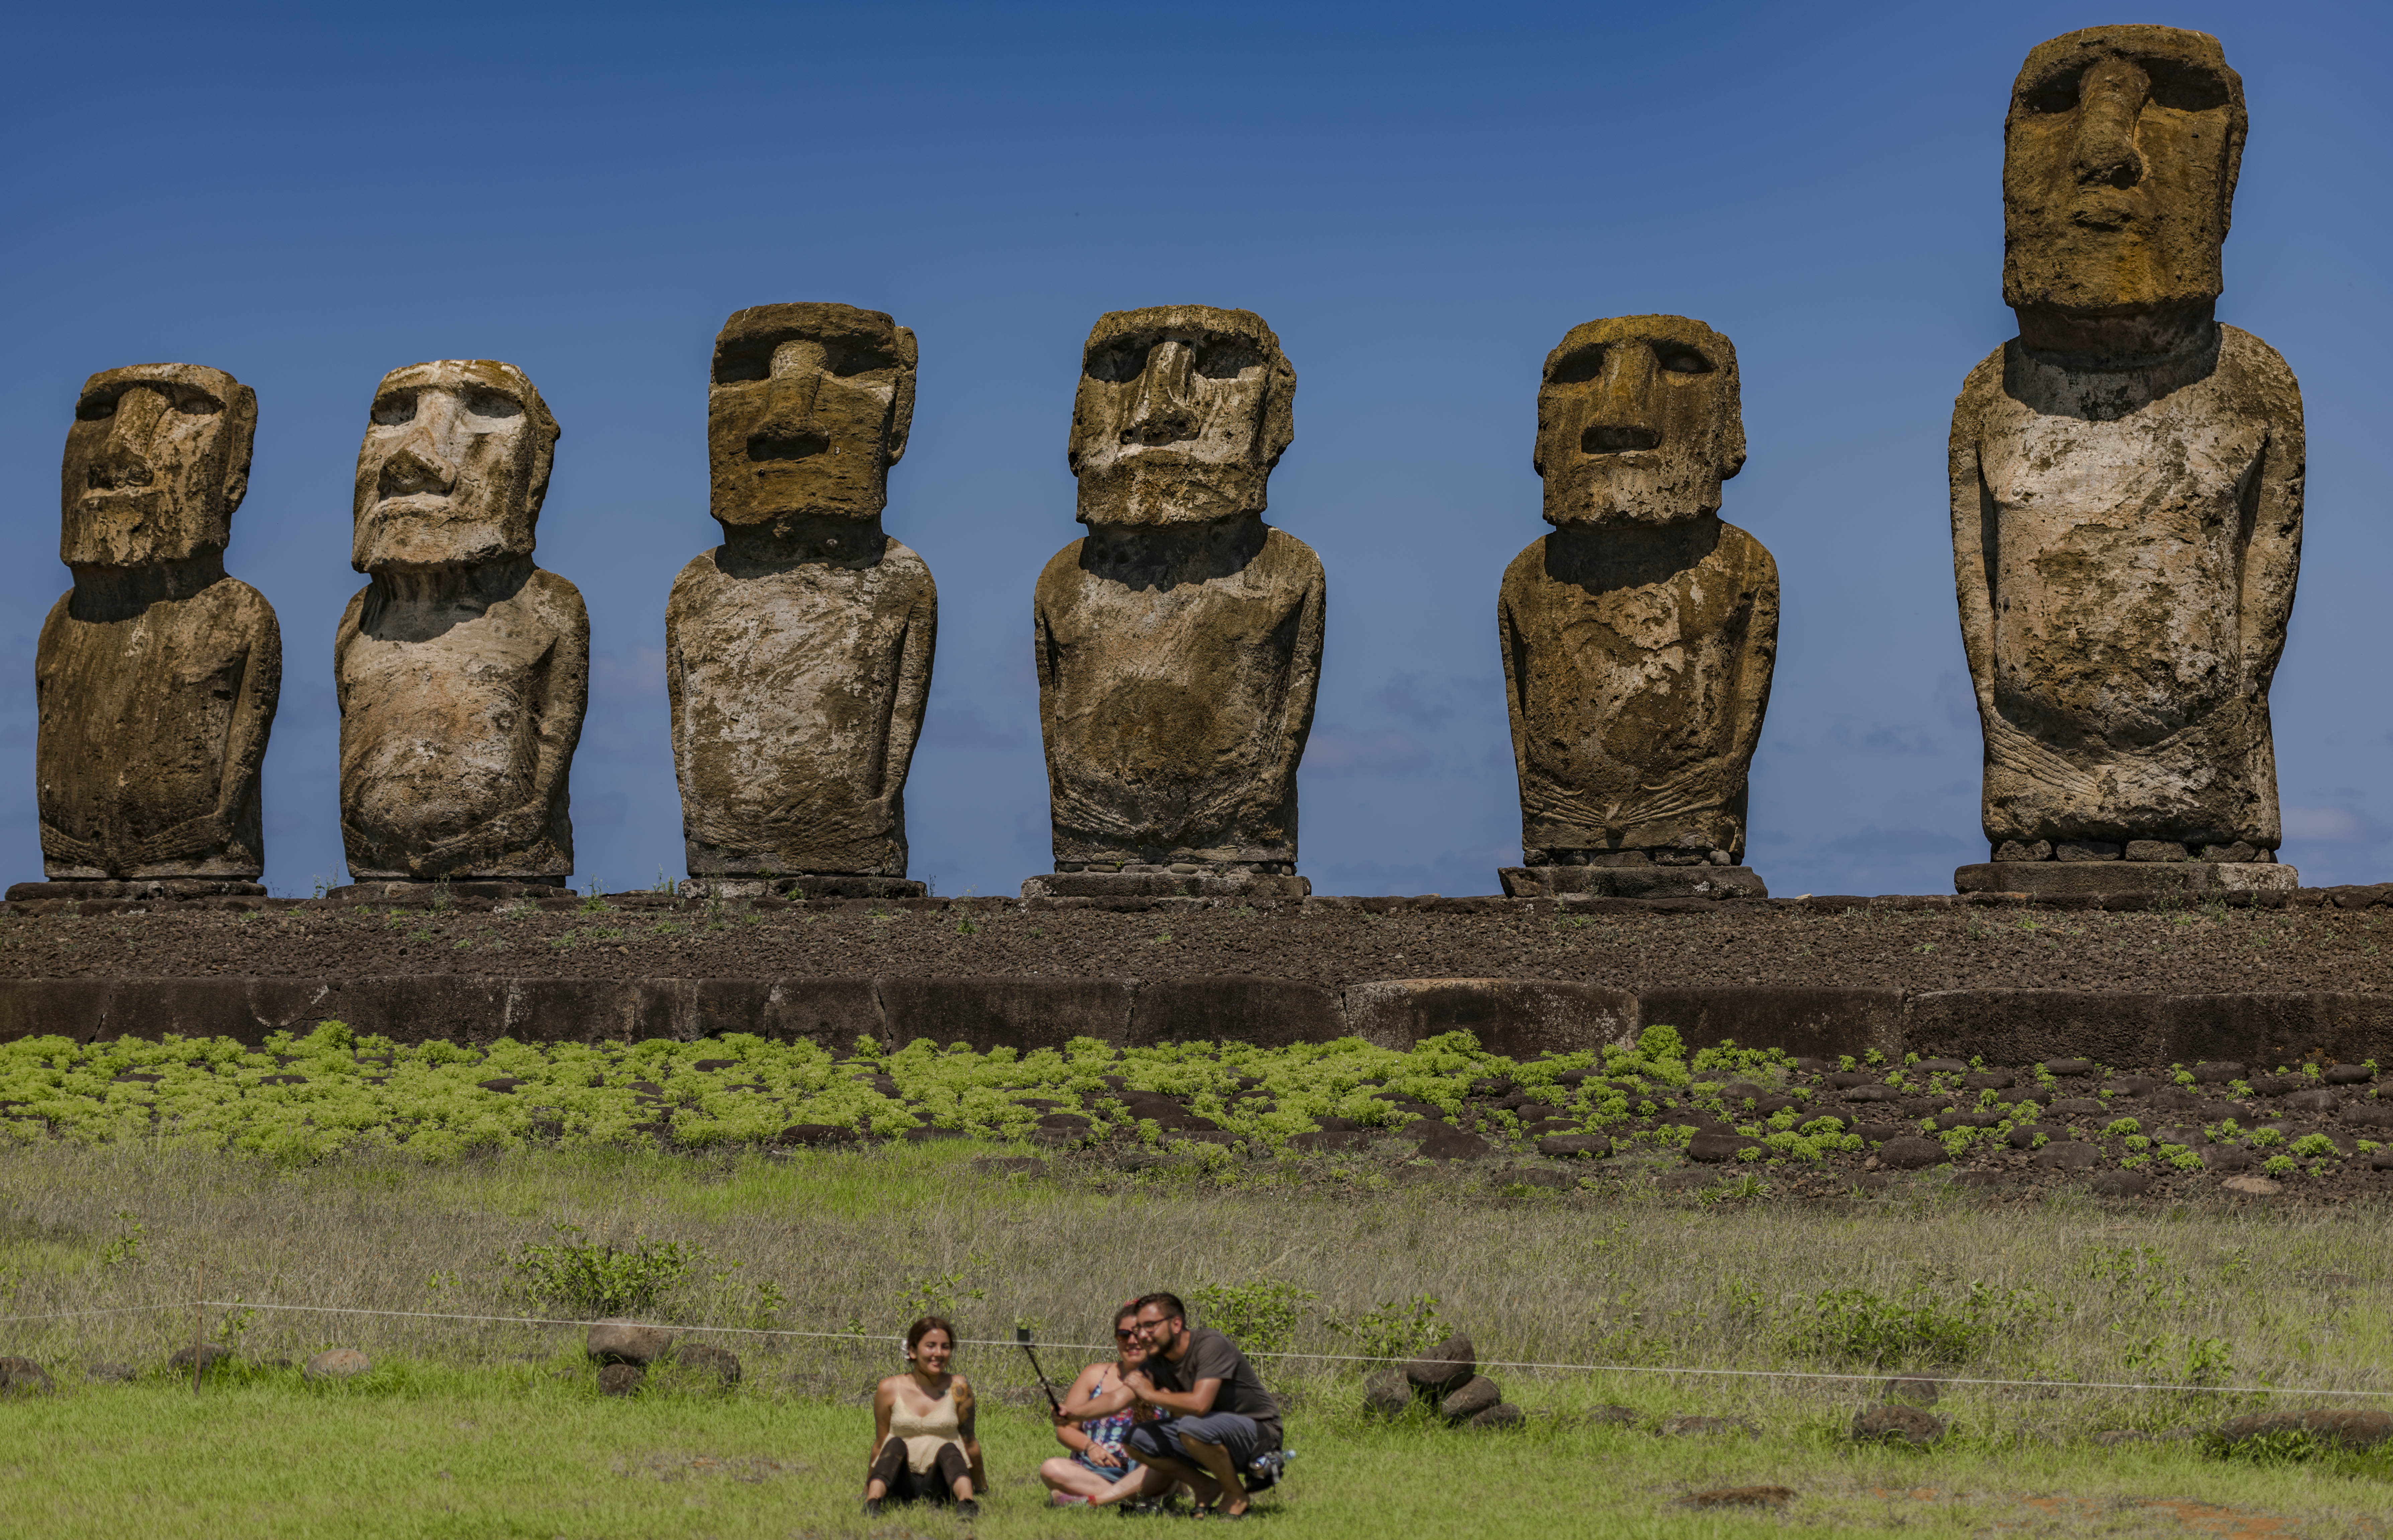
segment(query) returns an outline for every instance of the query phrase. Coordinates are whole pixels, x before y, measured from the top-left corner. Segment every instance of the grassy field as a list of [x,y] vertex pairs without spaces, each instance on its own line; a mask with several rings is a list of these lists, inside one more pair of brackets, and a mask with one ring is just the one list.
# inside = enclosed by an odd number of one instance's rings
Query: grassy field
[[[2393,1473],[2385,1455],[2266,1464],[2217,1455],[2201,1437],[2228,1415],[2284,1403],[2206,1388],[2265,1383],[2340,1389],[2339,1405],[2393,1406],[2352,1392],[2393,1389],[2393,1254],[2377,1207],[2110,1207],[2085,1197],[1990,1207],[1929,1172],[1863,1201],[1808,1206],[1504,1187],[1498,1171],[1314,1157],[1195,1160],[1142,1173],[1060,1158],[1037,1176],[977,1171],[971,1159],[1021,1149],[957,1141],[844,1152],[665,1154],[541,1149],[430,1163],[383,1153],[297,1165],[133,1143],[21,1143],[0,1159],[0,1316],[162,1306],[132,1314],[0,1324],[0,1350],[43,1363],[60,1392],[0,1402],[0,1469],[24,1533],[68,1534],[865,1534],[854,1503],[869,1437],[865,1388],[896,1363],[885,1337],[927,1306],[954,1312],[968,1338],[1005,1338],[1019,1321],[1053,1343],[1095,1341],[1106,1303],[1159,1285],[1198,1296],[1255,1345],[1314,1355],[1385,1351],[1408,1331],[1467,1329],[1484,1360],[1620,1366],[1603,1373],[1489,1369],[1531,1421],[1511,1434],[1366,1423],[1356,1410],[1362,1365],[1298,1356],[1262,1360],[1274,1388],[1291,1392],[1296,1466],[1268,1520],[1288,1533],[1385,1534],[1393,1520],[1429,1533],[1747,1533],[1796,1524],[1838,1532],[2385,1535]],[[747,1375],[729,1393],[666,1376],[634,1401],[601,1400],[572,1326],[274,1312],[265,1303],[473,1315],[576,1315],[556,1249],[596,1259],[659,1319],[730,1328]],[[1051,1446],[1019,1354],[968,1347],[959,1365],[984,1388],[996,1493],[979,1533],[1063,1534],[1118,1520],[1038,1507],[1030,1472]],[[1931,1452],[1858,1447],[1842,1431],[1895,1370],[1938,1375],[1954,1436]],[[203,1268],[210,1335],[240,1356],[199,1394],[164,1374]],[[310,1386],[275,1364],[334,1344],[364,1348],[378,1367],[347,1385]],[[1784,1513],[1686,1509],[1687,1491],[1763,1482],[1799,1494]],[[1753,1437],[1663,1437],[1659,1423],[1680,1413],[1745,1418]],[[2150,1392],[1960,1386],[1957,1378],[2139,1381]],[[1844,1373],[1862,1381],[1688,1377],[1673,1366]],[[943,1536],[956,1526],[922,1513],[878,1527]],[[2103,1447],[2093,1436],[2123,1429],[2187,1436]],[[1602,1426],[1585,1415],[1603,1403],[1631,1407],[1633,1426]],[[92,1364],[131,1367],[132,1383],[88,1380]],[[1050,1372],[1086,1357],[1057,1346]]]

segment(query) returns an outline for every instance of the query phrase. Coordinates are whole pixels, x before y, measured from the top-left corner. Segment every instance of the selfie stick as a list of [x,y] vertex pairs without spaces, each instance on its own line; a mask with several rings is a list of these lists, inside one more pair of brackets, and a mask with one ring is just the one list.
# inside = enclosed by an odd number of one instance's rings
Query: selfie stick
[[1032,1349],[1032,1330],[1027,1326],[1016,1326],[1014,1338],[1028,1358],[1040,1386],[1053,1411],[1060,1416],[1061,1410],[1060,1403],[1046,1380]]

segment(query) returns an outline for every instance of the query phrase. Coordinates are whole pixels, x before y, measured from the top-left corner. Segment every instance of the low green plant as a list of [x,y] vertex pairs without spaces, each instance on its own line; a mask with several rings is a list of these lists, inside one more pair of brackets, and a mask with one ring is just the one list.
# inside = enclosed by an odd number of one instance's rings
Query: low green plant
[[1306,1305],[1318,1299],[1318,1294],[1284,1282],[1260,1279],[1234,1285],[1208,1284],[1190,1290],[1186,1301],[1200,1318],[1198,1323],[1219,1330],[1248,1352],[1271,1353],[1287,1350]]
[[655,1312],[667,1296],[682,1286],[707,1253],[696,1245],[636,1235],[626,1245],[587,1240],[582,1226],[556,1221],[554,1242],[524,1246],[501,1257],[514,1290],[526,1300],[574,1316],[644,1314]]
[[1972,1282],[1959,1299],[1942,1299],[1920,1285],[1895,1298],[1863,1287],[1826,1288],[1798,1306],[1789,1345],[1797,1351],[1832,1361],[1855,1364],[1875,1369],[1903,1366],[1956,1366],[1976,1361],[1999,1338],[2015,1340],[2047,1313],[2043,1299],[2032,1291]]
[[1326,1317],[1323,1324],[1334,1334],[1344,1338],[1357,1355],[1369,1359],[1393,1361],[1413,1358],[1445,1338],[1447,1330],[1439,1314],[1440,1299],[1422,1294],[1409,1300],[1385,1300],[1351,1320]]

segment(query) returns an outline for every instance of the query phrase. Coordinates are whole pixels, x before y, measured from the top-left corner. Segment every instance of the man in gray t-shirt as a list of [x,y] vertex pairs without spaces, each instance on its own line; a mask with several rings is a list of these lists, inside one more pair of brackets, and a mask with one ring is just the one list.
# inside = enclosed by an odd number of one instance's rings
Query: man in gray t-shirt
[[1148,1467],[1142,1495],[1158,1497],[1183,1480],[1200,1494],[1218,1487],[1214,1500],[1224,1516],[1243,1517],[1249,1502],[1240,1475],[1257,1456],[1279,1448],[1283,1438],[1279,1410],[1244,1353],[1218,1330],[1187,1327],[1183,1304],[1170,1294],[1155,1294],[1138,1301],[1137,1327],[1151,1351],[1146,1364],[1124,1376],[1123,1384],[1142,1405],[1170,1414],[1169,1418],[1134,1425],[1125,1442]]

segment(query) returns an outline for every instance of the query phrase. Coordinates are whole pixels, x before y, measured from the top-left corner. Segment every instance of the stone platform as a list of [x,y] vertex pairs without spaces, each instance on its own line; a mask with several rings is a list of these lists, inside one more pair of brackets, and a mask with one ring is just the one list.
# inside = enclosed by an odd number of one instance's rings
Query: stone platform
[[912,899],[928,897],[927,884],[919,881],[884,876],[852,874],[803,874],[792,876],[765,877],[744,875],[689,877],[677,883],[676,893],[684,898],[750,900],[761,898],[802,899]]
[[1956,893],[2019,893],[2036,898],[2131,894],[2158,898],[2176,894],[2192,897],[2242,894],[2290,894],[2299,886],[2297,868],[2283,863],[2175,861],[2163,862],[2043,860],[2039,861],[1998,861],[1961,866],[1955,873]]
[[1025,899],[1146,899],[1188,898],[1228,900],[1287,900],[1309,898],[1312,891],[1309,880],[1300,876],[1246,872],[1146,870],[1096,871],[1058,871],[1031,878],[1023,882],[1020,895]]
[[1670,898],[1769,898],[1766,884],[1749,867],[1704,865],[1680,866],[1641,865],[1625,866],[1563,865],[1498,868],[1505,896],[1516,898],[1556,897],[1574,895],[1647,899]]
[[561,879],[553,882],[486,880],[463,880],[448,881],[368,881],[331,888],[322,895],[331,901],[357,904],[386,903],[410,906],[464,900],[507,902],[571,896],[572,889]]
[[7,902],[122,900],[150,901],[233,896],[262,897],[268,892],[264,885],[251,881],[221,879],[178,878],[148,880],[111,881],[26,881],[11,885],[5,895]]

